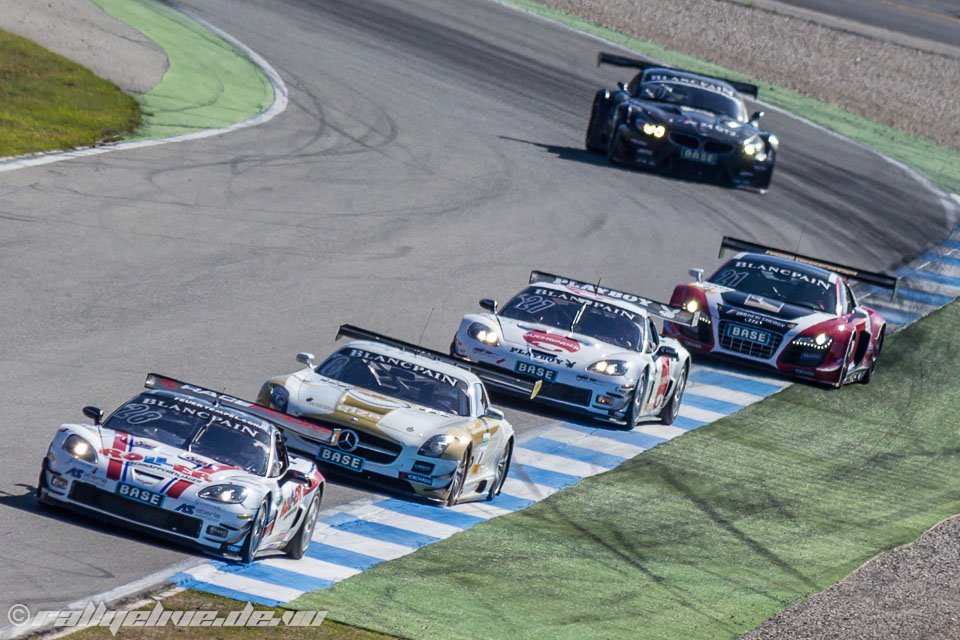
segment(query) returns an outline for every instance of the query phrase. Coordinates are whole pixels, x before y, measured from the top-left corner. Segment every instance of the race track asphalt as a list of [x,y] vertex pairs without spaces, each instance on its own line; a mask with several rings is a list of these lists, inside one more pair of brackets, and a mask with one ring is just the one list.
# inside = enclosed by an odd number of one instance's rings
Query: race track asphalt
[[[767,196],[613,168],[581,149],[587,114],[595,88],[627,77],[616,70],[594,67],[596,52],[610,45],[495,3],[433,0],[330,1],[296,0],[188,0],[181,5],[233,35],[270,61],[289,88],[289,109],[265,125],[205,140],[106,154],[0,174],[0,400],[5,415],[0,427],[0,578],[0,613],[15,602],[46,608],[116,587],[190,557],[181,550],[79,519],[38,511],[32,497],[41,458],[58,423],[83,420],[79,408],[88,403],[111,409],[140,389],[146,371],[158,371],[251,398],[265,378],[294,369],[297,351],[330,352],[338,323],[350,322],[445,350],[461,315],[487,295],[504,300],[523,285],[532,267],[582,277],[665,300],[690,266],[713,267],[721,234],[740,236],[874,269],[890,268],[947,235],[946,214],[936,197],[900,168],[783,114],[769,113],[764,122],[783,140],[777,177]],[[507,413],[521,432],[546,421],[541,415],[512,409]],[[327,506],[355,499],[362,491],[337,485],[329,490]]]
[[833,0],[779,0],[784,3],[854,21],[858,23],[956,47],[960,45],[960,5],[954,0],[844,0],[840,2]]

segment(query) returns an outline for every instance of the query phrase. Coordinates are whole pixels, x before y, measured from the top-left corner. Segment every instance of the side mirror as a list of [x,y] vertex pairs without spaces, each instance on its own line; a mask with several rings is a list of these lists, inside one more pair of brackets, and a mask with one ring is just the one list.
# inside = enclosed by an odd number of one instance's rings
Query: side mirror
[[759,122],[759,120],[766,114],[762,111],[755,111],[751,116],[749,121],[751,124],[755,124]]
[[627,90],[627,85],[623,82],[617,82],[617,87],[622,91],[626,92]]
[[693,277],[694,277],[696,282],[699,283],[703,282],[703,278],[704,270],[701,268],[692,268],[688,270],[688,274]]
[[305,485],[310,485],[310,479],[303,472],[289,467],[286,472],[279,478],[279,484],[282,485],[290,482],[294,482]]
[[304,352],[299,352],[296,357],[297,362],[301,363],[308,366],[313,367],[314,363],[314,355],[310,353]]
[[660,346],[655,355],[658,357],[667,357],[675,360],[679,360],[679,354],[675,348],[665,345]]
[[503,411],[492,407],[488,407],[484,413],[482,417],[485,418],[490,418],[496,420],[504,420],[505,416]]
[[83,407],[82,411],[85,416],[89,418],[93,421],[95,425],[100,425],[102,421],[103,417],[103,410],[100,408],[92,405]]
[[496,314],[498,309],[498,304],[496,300],[488,298],[484,298],[479,301],[479,306],[484,309],[489,311],[494,314]]

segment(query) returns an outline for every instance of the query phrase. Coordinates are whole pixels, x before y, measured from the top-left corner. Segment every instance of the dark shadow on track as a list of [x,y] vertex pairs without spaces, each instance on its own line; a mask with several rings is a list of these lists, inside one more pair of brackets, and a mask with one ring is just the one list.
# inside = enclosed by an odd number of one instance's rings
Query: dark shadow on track
[[603,154],[591,152],[583,148],[546,144],[528,140],[501,135],[497,137],[505,141],[522,143],[539,148],[563,160],[596,166],[603,166],[615,170],[633,173],[641,175],[646,174],[681,183],[696,184],[705,184],[733,191],[740,191],[762,195],[760,191],[746,187],[737,187],[719,177],[711,175],[707,172],[699,172],[695,170],[684,170],[680,169],[671,171],[647,169],[616,163],[609,162]]

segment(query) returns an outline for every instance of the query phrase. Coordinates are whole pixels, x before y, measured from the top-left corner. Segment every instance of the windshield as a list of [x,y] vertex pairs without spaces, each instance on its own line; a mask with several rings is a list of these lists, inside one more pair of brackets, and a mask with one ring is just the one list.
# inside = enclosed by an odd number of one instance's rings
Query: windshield
[[612,304],[553,289],[538,287],[529,287],[511,300],[500,313],[501,317],[544,325],[567,331],[572,331],[629,350],[639,351],[643,343],[643,319],[641,315]]
[[258,475],[265,475],[269,458],[270,437],[257,418],[183,397],[164,397],[142,394],[113,413],[104,424],[105,428],[152,440],[210,458],[220,463],[241,468]]
[[831,313],[837,309],[836,288],[831,282],[810,271],[748,257],[731,260],[721,267],[708,281],[715,284],[732,288],[738,291],[784,302],[794,305]]
[[334,354],[315,369],[316,373],[326,377],[445,413],[463,416],[470,416],[470,402],[467,383],[458,378],[396,356],[390,356],[355,347],[348,347]]
[[641,99],[667,103],[727,116],[739,122],[746,122],[746,110],[741,100],[713,91],[681,83],[671,82],[644,82],[638,88],[637,97]]

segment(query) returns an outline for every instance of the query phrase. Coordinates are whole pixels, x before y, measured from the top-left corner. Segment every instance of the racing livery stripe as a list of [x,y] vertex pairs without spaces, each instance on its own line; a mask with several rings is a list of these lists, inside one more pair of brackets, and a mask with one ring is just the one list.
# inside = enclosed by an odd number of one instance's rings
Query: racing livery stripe
[[183,479],[177,479],[167,491],[166,495],[172,498],[177,498],[188,488],[194,483]]
[[[107,474],[108,479],[116,481],[120,481],[124,470],[125,464],[123,460],[111,457],[108,463]],[[125,451],[127,447],[127,443],[128,437],[124,434],[115,434],[113,445],[113,450],[118,451]]]

